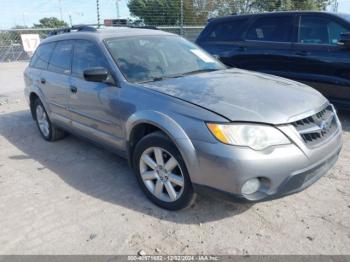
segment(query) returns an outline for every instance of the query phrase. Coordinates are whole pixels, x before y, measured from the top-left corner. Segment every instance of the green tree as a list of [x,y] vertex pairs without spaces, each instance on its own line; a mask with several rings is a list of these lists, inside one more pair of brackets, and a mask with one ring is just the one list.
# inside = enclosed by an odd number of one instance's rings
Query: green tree
[[[208,2],[212,4],[213,11],[217,10],[219,14],[226,14],[234,12],[239,13],[244,13],[272,11],[280,11],[303,10],[325,10],[331,1],[328,0],[212,0]],[[201,1],[207,1],[203,0]]]
[[292,3],[292,8],[295,10],[325,10],[326,8],[330,3],[330,1],[328,0],[293,0]]
[[132,16],[137,17],[143,20],[146,25],[174,25],[179,23],[180,17],[180,0],[130,0],[128,3],[128,7]]
[[[204,24],[208,18],[226,15],[234,13],[247,13],[271,11],[307,10],[324,10],[329,4],[331,0],[183,0],[184,6],[184,23],[187,25]],[[131,15],[142,19],[145,24],[150,25],[178,25],[180,21],[180,0],[129,0],[128,5]]]
[[39,24],[35,24],[34,23],[33,28],[57,28],[68,27],[68,24],[65,22],[55,17],[46,17],[39,20]]
[[[181,0],[129,0],[128,7],[132,16],[137,17],[143,20],[144,24],[149,25],[179,25],[181,20]],[[208,16],[208,12],[203,11],[197,4],[201,4],[201,0],[183,0],[183,14],[184,24],[192,25],[195,24],[202,24],[207,21]]]

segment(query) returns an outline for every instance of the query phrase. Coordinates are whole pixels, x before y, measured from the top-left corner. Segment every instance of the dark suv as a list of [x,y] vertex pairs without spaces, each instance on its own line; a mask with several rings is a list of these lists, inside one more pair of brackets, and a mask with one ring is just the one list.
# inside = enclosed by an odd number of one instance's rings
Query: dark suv
[[212,54],[218,56],[222,62],[229,66],[268,73],[296,80],[307,84],[315,88],[332,101],[337,107],[350,109],[350,46],[348,41],[350,28],[350,15],[321,12],[277,12],[251,15],[235,15],[212,19],[197,39],[196,43]]

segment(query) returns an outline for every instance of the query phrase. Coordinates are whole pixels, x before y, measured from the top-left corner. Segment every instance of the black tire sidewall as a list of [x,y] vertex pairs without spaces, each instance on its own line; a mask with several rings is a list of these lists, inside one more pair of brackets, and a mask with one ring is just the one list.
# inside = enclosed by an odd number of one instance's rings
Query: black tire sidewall
[[[48,141],[51,141],[52,139],[53,134],[52,125],[47,113],[46,109],[45,108],[40,100],[41,99],[36,99],[34,103],[34,108],[35,120],[40,133],[43,138]],[[39,125],[36,114],[36,110],[39,105],[42,107],[46,115],[49,126],[49,135],[46,137],[42,132]]]
[[[138,182],[148,198],[157,205],[163,208],[170,210],[177,210],[185,208],[190,204],[194,196],[193,190],[190,178],[184,161],[180,153],[176,147],[168,137],[163,134],[159,132],[155,132],[148,135],[141,139],[136,146],[133,155],[133,166],[134,172],[137,178]],[[184,176],[184,188],[182,194],[179,199],[173,202],[166,202],[161,200],[156,197],[148,190],[143,181],[141,177],[139,165],[141,157],[144,151],[151,147],[158,147],[162,148],[167,151],[175,157],[179,164]]]

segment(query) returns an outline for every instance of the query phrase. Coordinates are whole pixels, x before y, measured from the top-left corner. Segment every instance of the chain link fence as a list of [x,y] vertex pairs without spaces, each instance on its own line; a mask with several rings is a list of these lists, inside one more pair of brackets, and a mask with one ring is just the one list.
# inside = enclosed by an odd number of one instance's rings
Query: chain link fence
[[[56,30],[53,28],[49,29],[20,29],[0,30],[0,62],[27,61],[30,59],[29,55],[24,50],[21,38],[21,34],[39,34],[40,39],[45,39],[51,31]],[[158,29],[172,33],[181,35],[191,41],[195,40],[204,27],[205,26],[186,26],[182,27],[178,26],[159,26]]]
[[193,42],[195,41],[197,37],[204,28],[204,24],[203,26],[182,26],[184,27],[176,26],[158,26],[157,28],[164,31],[176,34],[181,35],[185,38]]
[[[161,30],[181,35],[191,41],[195,40],[210,18],[227,15],[290,10],[324,10],[327,8],[334,11],[332,7],[337,8],[337,0],[121,0],[125,1],[128,12],[128,24],[135,26],[154,26]],[[21,39],[21,34],[39,34],[41,39],[46,38],[49,32],[55,30],[54,28],[33,29],[18,29],[0,30],[0,62],[18,61],[29,60],[28,54],[24,51]],[[84,12],[96,12],[96,18],[92,17],[87,21],[96,21],[93,23],[103,23],[103,19],[106,15],[100,6],[109,2],[114,4],[116,0],[86,0]],[[71,11],[66,8],[61,13],[61,19],[66,12],[72,25]],[[55,5],[49,3],[48,5]]]
[[28,54],[24,50],[21,38],[21,34],[39,34],[40,38],[43,39],[47,37],[48,33],[55,29],[12,29],[8,30],[0,30],[0,62],[24,61],[31,59]]

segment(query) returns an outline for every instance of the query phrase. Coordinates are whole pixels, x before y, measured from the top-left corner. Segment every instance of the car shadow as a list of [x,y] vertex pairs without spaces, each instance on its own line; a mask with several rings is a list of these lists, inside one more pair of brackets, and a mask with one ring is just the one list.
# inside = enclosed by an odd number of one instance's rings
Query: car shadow
[[127,161],[113,154],[90,143],[71,135],[62,140],[52,143],[44,141],[41,137],[34,122],[31,117],[29,111],[25,110],[4,114],[0,114],[0,135],[6,139],[14,146],[19,149],[22,153],[17,155],[9,155],[10,161],[25,161],[32,158],[42,166],[37,168],[37,175],[41,175],[44,169],[48,169],[56,174],[66,183],[70,186],[83,193],[102,200],[118,205],[161,219],[184,224],[198,224],[234,216],[239,214],[250,208],[253,204],[240,204],[226,201],[208,196],[198,196],[194,205],[187,209],[175,212],[166,211],[152,204],[145,196],[138,185],[136,179],[128,165]]

